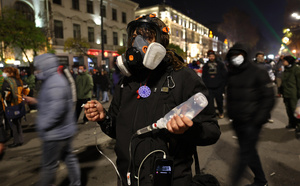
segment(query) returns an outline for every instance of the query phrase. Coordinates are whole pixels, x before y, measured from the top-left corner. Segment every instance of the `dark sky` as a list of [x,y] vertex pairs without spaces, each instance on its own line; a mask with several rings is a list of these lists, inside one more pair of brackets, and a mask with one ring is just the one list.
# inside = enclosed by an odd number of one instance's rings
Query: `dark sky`
[[[267,42],[271,42],[272,51],[277,52],[280,47],[280,41],[277,40],[282,37],[283,17],[285,9],[286,1],[284,0],[165,0],[166,4],[168,4],[202,24],[210,28],[209,24],[210,25],[223,22],[223,14],[236,7],[244,11],[251,16],[253,24],[258,26],[260,33],[266,38]],[[163,0],[131,0],[138,3],[139,3],[141,7],[163,3]]]

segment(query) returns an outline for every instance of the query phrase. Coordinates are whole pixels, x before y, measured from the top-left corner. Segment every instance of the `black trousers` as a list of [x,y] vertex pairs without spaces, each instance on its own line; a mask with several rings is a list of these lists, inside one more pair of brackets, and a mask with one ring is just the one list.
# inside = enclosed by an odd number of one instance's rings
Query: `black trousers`
[[[86,99],[78,99],[76,105],[76,121],[78,121],[80,115],[83,108],[82,106],[81,108],[82,104],[86,104],[90,99],[90,98]],[[88,120],[84,114],[83,121],[83,122],[87,122]]]
[[224,110],[223,112],[223,99],[224,87],[220,87],[220,88],[213,89],[209,89],[209,101],[214,104],[214,99],[216,100],[217,108],[219,112],[219,114],[223,114]]
[[16,144],[23,144],[24,140],[23,139],[23,133],[21,123],[21,118],[17,119],[13,119],[12,121],[9,121],[10,126],[13,133],[13,139],[14,137],[13,143]]
[[300,127],[300,119],[298,119],[294,116],[294,112],[296,108],[297,102],[298,101],[297,98],[284,98],[284,103],[286,108],[286,112],[288,116],[289,120],[289,124],[287,124],[295,128],[296,126]]
[[256,126],[254,123],[252,124],[237,123],[233,120],[233,127],[237,135],[240,149],[239,152],[239,159],[237,165],[238,166],[234,169],[233,176],[232,185],[237,186],[239,181],[243,175],[244,171],[248,165],[249,167],[254,174],[254,181],[256,184],[263,185],[267,182],[261,163],[256,147],[261,129],[261,126]]

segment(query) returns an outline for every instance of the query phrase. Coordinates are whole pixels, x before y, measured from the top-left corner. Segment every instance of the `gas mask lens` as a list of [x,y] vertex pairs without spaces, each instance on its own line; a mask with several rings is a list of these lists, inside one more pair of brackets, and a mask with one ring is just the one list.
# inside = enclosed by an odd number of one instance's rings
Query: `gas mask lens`
[[149,47],[149,42],[144,39],[141,35],[139,35],[135,37],[135,42],[134,40],[133,47],[134,47],[140,52],[143,58],[144,58],[145,54],[147,51],[148,45]]

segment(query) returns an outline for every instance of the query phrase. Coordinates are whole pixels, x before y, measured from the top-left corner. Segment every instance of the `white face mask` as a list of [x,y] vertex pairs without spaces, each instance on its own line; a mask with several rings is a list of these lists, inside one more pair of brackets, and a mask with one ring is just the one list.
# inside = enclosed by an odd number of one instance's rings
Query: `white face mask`
[[2,73],[2,75],[5,79],[7,76],[8,78],[7,73]]
[[83,73],[83,70],[81,69],[78,70],[79,73]]
[[235,66],[240,66],[244,61],[244,57],[241,55],[237,55],[239,56],[235,56],[230,59],[232,64]]

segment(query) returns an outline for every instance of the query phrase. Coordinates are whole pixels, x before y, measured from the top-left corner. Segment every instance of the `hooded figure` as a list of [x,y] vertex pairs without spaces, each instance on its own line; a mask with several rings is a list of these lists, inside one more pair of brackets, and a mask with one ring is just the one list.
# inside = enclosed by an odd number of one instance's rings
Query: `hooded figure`
[[38,111],[36,123],[39,135],[43,142],[42,151],[43,151],[42,160],[42,172],[40,185],[51,185],[55,183],[55,173],[58,167],[57,161],[62,157],[67,166],[69,171],[70,185],[81,185],[80,178],[80,171],[78,161],[75,155],[72,153],[73,149],[71,144],[77,128],[74,115],[71,89],[68,81],[64,75],[57,72],[58,66],[58,58],[52,54],[44,54],[34,58],[34,64],[36,71],[36,75],[39,80],[42,80],[42,83],[38,98]]
[[[66,78],[62,75],[58,74],[57,70],[58,66],[58,60],[56,56],[51,54],[45,54],[36,57],[34,61],[34,65],[36,69],[39,73],[36,74],[37,78],[43,81],[39,95],[38,100],[38,107],[39,113],[37,119],[38,131],[41,137],[45,140],[56,140],[65,139],[74,135],[76,131],[75,119],[72,110],[68,111],[73,106],[72,97],[69,84]],[[53,110],[49,109],[53,108]],[[61,123],[58,125],[57,123]]]
[[247,50],[245,46],[238,43],[233,46],[228,52],[226,57],[228,62],[228,69],[229,73],[227,89],[227,104],[228,116],[233,120],[232,124],[239,140],[240,152],[240,159],[237,168],[234,169],[232,184],[231,185],[236,186],[241,178],[246,167],[249,166],[255,176],[253,185],[262,186],[267,185],[267,181],[264,174],[256,148],[256,144],[258,140],[262,125],[268,121],[268,117],[274,105],[274,92],[273,85],[266,71],[248,60]]
[[300,67],[295,64],[295,58],[291,56],[285,56],[283,59],[284,71],[282,75],[282,79],[281,90],[283,97],[286,109],[287,114],[289,119],[289,122],[286,128],[296,128],[296,132],[300,133],[300,120],[295,118],[294,115],[294,111],[296,108],[297,101],[300,97]]

